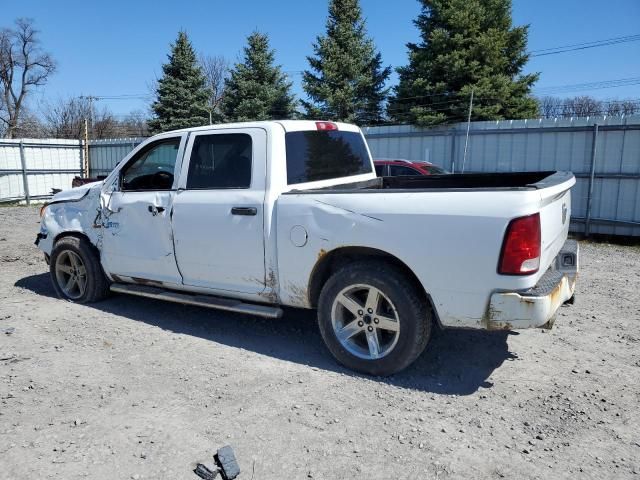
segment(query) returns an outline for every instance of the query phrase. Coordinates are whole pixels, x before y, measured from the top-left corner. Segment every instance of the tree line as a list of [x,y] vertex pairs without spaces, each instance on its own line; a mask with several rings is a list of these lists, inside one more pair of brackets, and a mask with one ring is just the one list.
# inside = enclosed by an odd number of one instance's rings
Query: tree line
[[409,64],[396,68],[400,81],[392,89],[387,86],[392,70],[383,60],[367,30],[365,18],[359,0],[330,0],[324,34],[318,35],[307,58],[308,67],[302,74],[302,85],[306,98],[297,100],[288,75],[278,63],[267,34],[256,30],[249,35],[240,60],[232,65],[222,56],[198,55],[186,32],[180,31],[157,80],[149,115],[139,111],[120,119],[104,108],[96,109],[89,98],[73,98],[45,104],[39,115],[27,108],[25,100],[29,93],[46,82],[57,69],[52,56],[43,51],[32,20],[19,19],[13,28],[0,30],[0,133],[9,136],[51,136],[77,138],[83,134],[85,119],[90,118],[90,137],[95,138],[140,135],[214,123],[294,118],[307,118],[342,121],[363,125],[397,123],[428,126],[467,120],[472,95],[471,120],[489,120],[631,114],[640,111],[638,101],[601,101],[585,96],[564,99],[553,97],[536,98],[531,91],[540,73],[523,73],[530,56],[527,52],[528,26],[514,26],[512,22],[512,0],[420,0],[421,12],[414,22],[420,33],[420,41],[407,44]]

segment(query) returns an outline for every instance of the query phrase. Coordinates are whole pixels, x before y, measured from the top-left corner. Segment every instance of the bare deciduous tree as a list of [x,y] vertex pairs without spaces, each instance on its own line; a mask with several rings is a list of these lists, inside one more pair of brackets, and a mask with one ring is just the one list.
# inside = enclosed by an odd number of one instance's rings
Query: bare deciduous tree
[[150,135],[148,124],[149,116],[140,110],[135,110],[125,117],[121,123],[125,136],[145,137]]
[[581,117],[604,115],[612,116],[631,115],[640,112],[640,100],[635,100],[631,99],[602,101],[589,96],[580,96],[563,99],[556,97],[547,96],[539,99],[539,113],[542,118],[558,118]]
[[629,99],[625,100],[614,101],[608,102],[606,114],[612,116],[632,115],[640,112],[640,101],[636,101]]
[[228,60],[221,55],[213,56],[201,54],[199,58],[199,62],[206,79],[206,86],[210,92],[209,109],[211,123],[216,119],[221,119],[221,113],[219,107],[223,97],[224,92],[225,80],[229,73],[229,69],[230,65]]
[[585,95],[567,99],[565,106],[567,110],[567,114],[564,116],[571,116],[584,117],[601,115],[603,112],[603,102],[600,101],[592,97]]
[[0,111],[0,121],[4,124],[7,136],[11,139],[15,136],[26,97],[32,88],[44,85],[49,77],[56,69],[55,62],[51,56],[41,50],[37,31],[33,26],[33,19],[16,19],[14,28],[5,28],[0,31],[0,91],[2,98],[2,107]]
[[561,98],[549,96],[545,96],[539,100],[539,105],[540,115],[544,118],[554,118],[562,116],[562,108],[563,102]]
[[47,132],[46,127],[36,113],[25,107],[21,109],[20,117],[17,125],[14,131],[15,138],[42,138],[47,137]]
[[55,138],[66,138],[77,139],[82,138],[84,129],[84,120],[90,118],[91,115],[89,102],[85,99],[73,98],[68,99],[61,99],[55,102],[46,104],[43,109],[43,114],[49,135]]
[[87,97],[79,98],[62,99],[44,106],[43,113],[47,130],[49,135],[56,138],[63,138],[78,139],[84,136],[85,121],[90,122],[93,117],[91,138],[115,138],[123,135],[121,124],[107,108],[91,110],[90,102]]
[[[107,108],[94,108],[92,113],[89,99],[85,97],[76,97],[67,99],[60,99],[55,102],[46,104],[42,110],[47,135],[56,138],[63,138],[78,139],[84,137],[85,122],[87,120],[91,138],[97,139],[131,137],[131,136],[142,137],[150,135],[147,123],[148,116],[141,111],[134,111],[120,120]],[[93,114],[93,126],[90,125]]]

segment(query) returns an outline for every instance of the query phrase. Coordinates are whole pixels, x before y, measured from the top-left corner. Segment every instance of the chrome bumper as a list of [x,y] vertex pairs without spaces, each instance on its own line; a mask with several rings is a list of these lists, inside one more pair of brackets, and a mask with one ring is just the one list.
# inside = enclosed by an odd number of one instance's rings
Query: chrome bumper
[[526,291],[520,292],[497,292],[492,294],[487,315],[487,329],[519,329],[541,327],[551,328],[558,308],[563,304],[573,300],[577,275],[579,269],[578,260],[579,247],[575,240],[567,240],[556,258],[554,263],[541,278],[536,286]]

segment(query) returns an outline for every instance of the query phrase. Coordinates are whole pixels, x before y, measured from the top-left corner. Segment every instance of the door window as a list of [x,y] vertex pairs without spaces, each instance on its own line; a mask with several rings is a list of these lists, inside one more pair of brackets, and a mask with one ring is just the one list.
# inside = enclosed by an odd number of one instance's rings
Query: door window
[[226,134],[198,135],[195,139],[192,148],[187,179],[187,189],[248,189],[251,183],[252,157],[252,143],[251,136],[247,134],[234,133]]
[[178,150],[180,143],[180,137],[176,137],[155,142],[142,149],[121,171],[121,189],[124,191],[162,191],[171,190],[174,179],[174,173]]
[[404,166],[394,165],[390,165],[390,176],[411,176],[422,175],[418,171]]
[[375,165],[376,176],[381,177],[385,176],[385,169],[386,165],[382,164],[384,165]]

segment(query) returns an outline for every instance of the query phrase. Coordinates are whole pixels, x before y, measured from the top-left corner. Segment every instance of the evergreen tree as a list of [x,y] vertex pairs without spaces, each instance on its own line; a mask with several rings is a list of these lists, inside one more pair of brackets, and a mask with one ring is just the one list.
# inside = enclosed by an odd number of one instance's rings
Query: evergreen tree
[[487,120],[531,118],[537,114],[537,103],[531,95],[531,88],[538,78],[539,74],[521,74],[529,57],[526,51],[529,26],[513,27],[511,16],[511,0],[421,0],[422,12],[414,22],[421,32],[421,42],[417,44],[409,43],[409,65],[397,69],[400,79],[388,108],[388,114],[398,122],[428,125],[451,121],[463,121],[467,119],[471,90],[474,93],[472,120]]
[[274,65],[274,51],[270,49],[268,35],[258,32],[254,32],[248,38],[248,43],[244,50],[244,61],[235,65],[226,81],[222,104],[222,108],[226,121],[250,121],[293,118],[295,112],[296,102],[291,90],[292,84],[287,79],[280,66]]
[[153,134],[171,130],[205,125],[209,123],[208,101],[210,96],[205,86],[205,78],[199,65],[193,48],[185,32],[181,31],[175,43],[171,45],[171,52],[168,56],[169,62],[163,65],[163,76],[158,82],[156,90],[158,99],[151,105],[156,118],[149,120],[149,127]]
[[314,72],[305,71],[303,77],[303,87],[311,102],[302,102],[306,110],[307,117],[349,122],[364,125],[370,125],[381,123],[384,117],[384,103],[388,93],[385,84],[391,72],[390,66],[383,68],[381,54],[376,51],[374,43],[367,35],[359,0],[331,0],[329,6],[329,15],[326,26],[326,35],[318,37],[313,47],[315,56],[306,58]]

